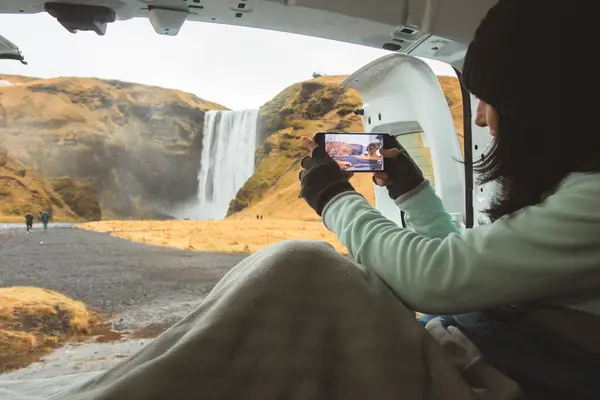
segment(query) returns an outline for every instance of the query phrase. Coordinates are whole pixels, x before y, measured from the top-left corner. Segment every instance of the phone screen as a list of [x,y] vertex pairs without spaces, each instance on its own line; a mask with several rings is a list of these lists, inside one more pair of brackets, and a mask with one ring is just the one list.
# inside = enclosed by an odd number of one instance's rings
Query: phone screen
[[384,167],[384,159],[380,151],[384,145],[384,134],[372,134],[362,133],[358,134],[336,133],[324,133],[325,151],[338,163],[341,169],[350,172],[365,172],[382,171]]

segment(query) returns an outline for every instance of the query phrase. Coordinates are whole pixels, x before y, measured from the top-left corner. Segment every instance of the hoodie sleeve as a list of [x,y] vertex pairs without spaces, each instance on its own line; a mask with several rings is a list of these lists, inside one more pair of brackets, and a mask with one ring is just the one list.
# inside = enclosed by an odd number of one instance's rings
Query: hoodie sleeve
[[517,213],[490,224],[470,229],[463,234],[449,233],[443,238],[431,238],[398,226],[384,217],[359,194],[349,192],[332,200],[323,216],[326,226],[335,233],[357,262],[375,271],[409,307],[422,313],[452,314],[529,301],[541,300],[586,290],[593,290],[600,278],[600,216],[597,211],[597,200],[600,196],[600,186],[597,178],[595,187],[588,187],[587,194],[566,189],[549,197],[542,204],[526,208]]
[[451,217],[445,210],[442,201],[436,194],[429,181],[425,181],[412,191],[398,198],[395,202],[399,209],[405,212],[405,219],[408,226],[415,232],[428,238],[444,238],[452,233],[461,233],[453,222]]

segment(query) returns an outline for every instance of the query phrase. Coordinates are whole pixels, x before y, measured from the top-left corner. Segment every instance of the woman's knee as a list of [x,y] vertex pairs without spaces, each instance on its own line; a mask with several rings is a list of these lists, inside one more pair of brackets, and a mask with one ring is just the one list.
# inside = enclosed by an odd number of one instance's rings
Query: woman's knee
[[344,277],[364,277],[365,271],[358,265],[351,260],[336,251],[333,246],[325,242],[319,241],[293,240],[291,241],[285,241],[275,244],[273,250],[276,254],[277,260],[277,270],[282,273],[292,275],[297,277],[309,275],[319,280],[326,281],[345,281]]
[[338,253],[330,244],[318,241],[298,240],[278,242],[255,253],[243,261],[230,271],[228,277],[239,276],[252,276],[252,280],[261,284],[273,282],[278,282],[277,285],[289,285],[294,288],[297,284],[306,285],[310,282],[325,282],[342,284],[343,281],[355,279],[360,276],[364,280],[364,271],[355,263]]
[[329,264],[333,260],[343,258],[330,244],[321,241],[299,240],[288,240],[276,243],[271,246],[269,250],[273,257],[277,258],[283,263],[296,263],[298,262],[308,264]]

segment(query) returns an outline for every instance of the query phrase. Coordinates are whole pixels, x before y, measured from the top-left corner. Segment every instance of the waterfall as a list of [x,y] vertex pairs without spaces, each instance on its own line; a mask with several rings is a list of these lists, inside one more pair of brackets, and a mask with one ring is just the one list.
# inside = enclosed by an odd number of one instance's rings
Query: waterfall
[[258,115],[258,110],[245,110],[241,111],[208,111],[205,115],[204,120],[201,162],[198,178],[199,183],[197,203],[177,213],[188,218],[205,220],[214,219],[221,219],[225,217],[231,200],[233,200],[237,193],[254,171],[254,160],[256,145],[256,131]]

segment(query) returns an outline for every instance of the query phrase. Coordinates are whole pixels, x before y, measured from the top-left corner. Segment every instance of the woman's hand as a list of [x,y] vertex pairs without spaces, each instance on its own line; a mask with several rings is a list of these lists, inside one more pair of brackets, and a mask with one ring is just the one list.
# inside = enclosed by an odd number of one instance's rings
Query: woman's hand
[[[379,186],[386,186],[392,183],[387,172],[373,172],[373,178],[374,182]],[[397,149],[380,149],[381,155],[386,159],[394,159],[401,152]],[[386,161],[386,165],[390,160]]]
[[342,171],[337,163],[327,154],[322,146],[318,146],[313,140],[307,137],[301,139],[304,146],[311,151],[311,155],[303,158],[301,162],[302,170],[299,175],[301,183],[301,195],[316,212],[321,216],[324,207],[334,197],[341,193],[354,190],[353,186],[348,182],[349,174]]
[[385,168],[383,172],[375,172],[373,175],[373,180],[377,185],[387,187],[389,196],[394,200],[417,187],[425,180],[422,172],[407,152],[393,136],[392,139],[386,148],[380,150],[385,159]]

